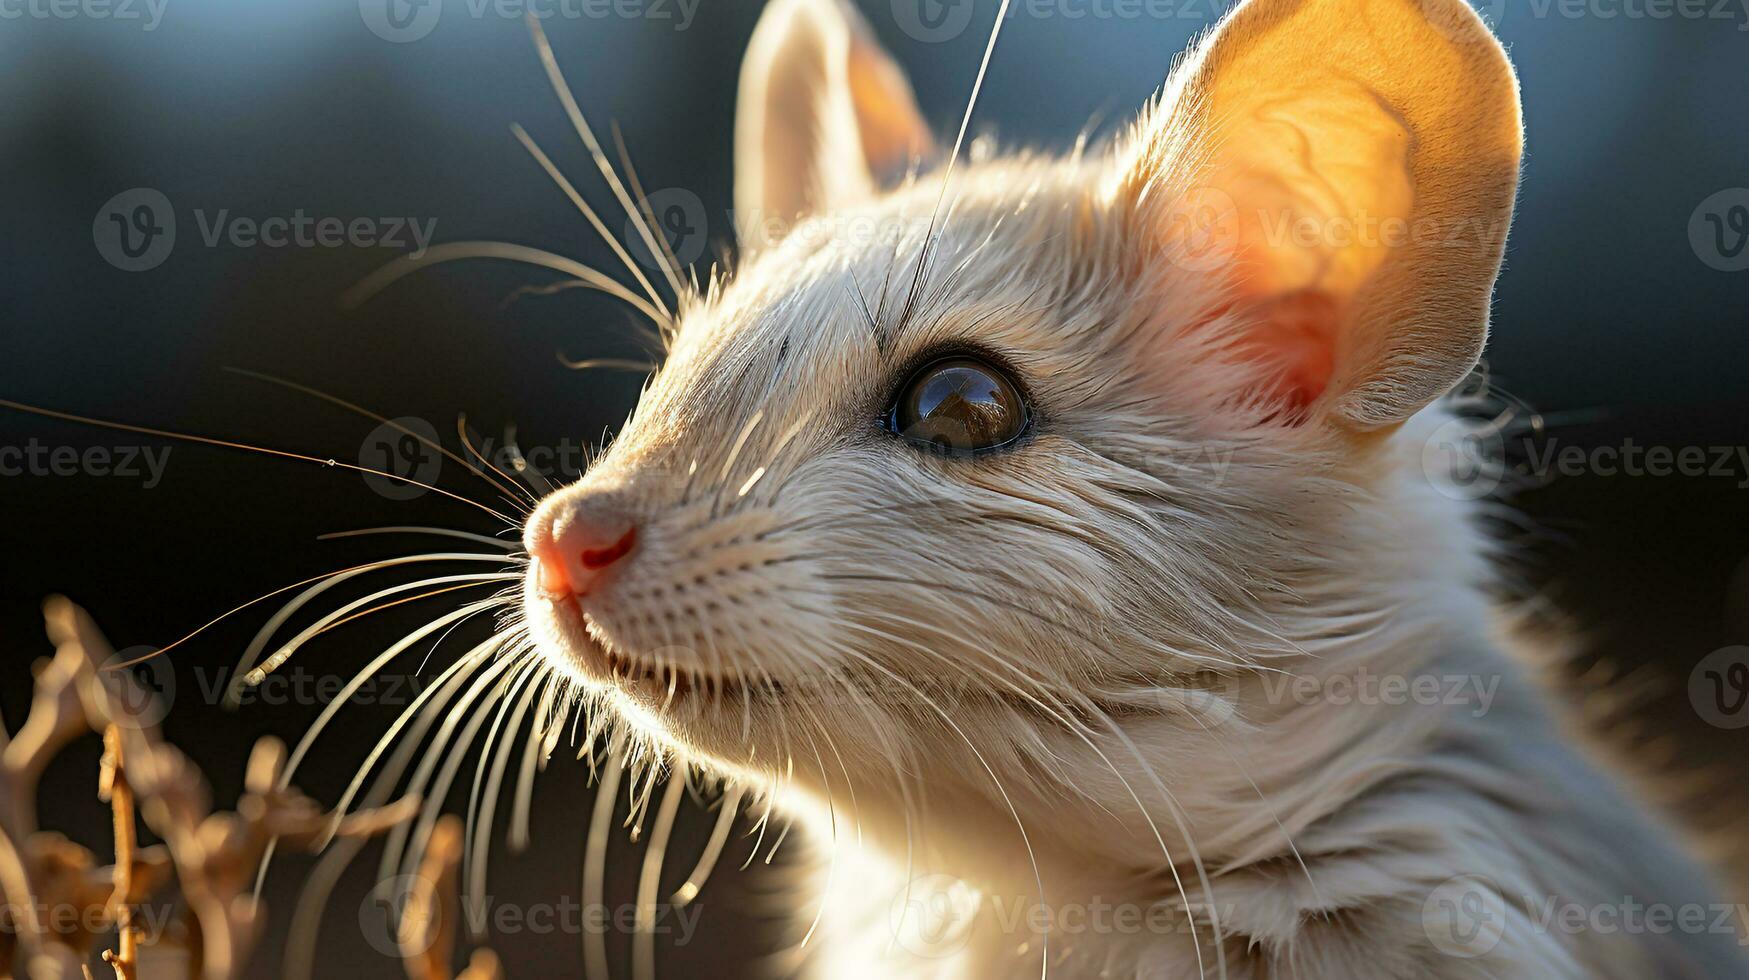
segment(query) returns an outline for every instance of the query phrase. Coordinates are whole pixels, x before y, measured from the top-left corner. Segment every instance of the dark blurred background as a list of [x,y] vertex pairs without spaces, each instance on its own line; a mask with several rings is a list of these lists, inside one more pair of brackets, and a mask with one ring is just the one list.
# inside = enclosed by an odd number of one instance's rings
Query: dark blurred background
[[[132,4],[0,2],[0,397],[82,414],[372,465],[412,463],[368,419],[224,369],[267,371],[390,415],[426,419],[453,449],[458,412],[483,436],[551,450],[556,479],[630,410],[640,375],[566,369],[557,357],[641,357],[629,312],[583,291],[517,295],[561,276],[499,261],[443,265],[396,284],[360,309],[342,310],[340,293],[414,244],[404,229],[396,242],[277,247],[206,237],[216,219],[333,218],[383,238],[409,218],[440,242],[499,240],[550,250],[611,271],[615,258],[509,133],[520,121],[618,230],[624,223],[548,87],[516,3],[445,0],[391,10],[372,0],[132,0]],[[1497,0],[1488,9],[1521,74],[1529,143],[1521,202],[1497,296],[1490,359],[1496,380],[1547,416],[1550,441],[1585,451],[1701,447],[1705,472],[1633,474],[1584,465],[1519,498],[1539,528],[1524,562],[1534,586],[1582,625],[1593,657],[1656,682],[1634,729],[1681,746],[1671,765],[1723,765],[1720,794],[1742,785],[1749,716],[1708,711],[1691,679],[1703,658],[1749,639],[1749,448],[1749,195],[1749,4],[1699,9],[1596,0],[1584,7]],[[118,647],[166,643],[226,609],[289,582],[421,544],[397,537],[317,542],[320,533],[386,524],[436,524],[494,533],[492,518],[434,494],[392,500],[354,473],[243,452],[159,440],[0,410],[0,447],[17,447],[0,482],[0,712],[16,728],[28,700],[27,664],[49,650],[37,623],[41,598],[62,591],[90,607]],[[759,9],[755,2],[535,0],[574,91],[605,141],[617,120],[646,190],[667,189],[705,262],[727,245],[735,73]],[[1126,121],[1213,13],[1207,0],[1170,5],[1056,0],[1017,6],[992,65],[974,127],[1012,144],[1063,148],[1092,120],[1104,132]],[[225,712],[203,695],[273,609],[247,610],[175,653],[166,731],[208,770],[222,802],[234,798],[250,742],[268,732],[293,740],[322,708],[315,700]],[[990,0],[863,0],[871,24],[911,74],[926,114],[946,133],[962,111],[995,6]],[[494,856],[491,890],[499,902],[528,905],[576,895],[591,790],[563,752],[537,785],[533,854]],[[738,841],[704,895],[699,936],[658,950],[665,976],[739,975],[783,937],[761,913],[773,871],[734,872],[750,845]],[[93,796],[98,748],[90,739],[68,754],[43,789],[44,823],[107,852],[107,814]],[[372,882],[374,848],[335,893],[323,933],[320,975],[400,976],[362,937],[357,910]],[[313,645],[297,662],[312,676],[349,675],[365,657],[447,606],[441,599],[364,620]],[[400,704],[361,704],[343,715],[299,783],[330,803]],[[492,942],[514,978],[576,973],[581,940],[575,933],[522,933]],[[668,877],[686,873],[711,816],[686,805]],[[631,901],[642,850],[617,837],[607,893]],[[285,859],[267,885],[271,907],[288,911],[309,861]],[[480,496],[484,487],[449,463],[435,474],[443,487]],[[254,974],[275,976],[283,930],[273,931]],[[618,963],[629,941],[609,937]]]

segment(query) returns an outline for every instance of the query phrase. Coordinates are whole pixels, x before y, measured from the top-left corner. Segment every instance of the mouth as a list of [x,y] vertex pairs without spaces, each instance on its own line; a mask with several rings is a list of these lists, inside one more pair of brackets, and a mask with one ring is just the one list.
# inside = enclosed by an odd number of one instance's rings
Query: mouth
[[591,633],[589,618],[571,597],[544,595],[533,603],[551,626],[553,644],[584,683],[619,691],[649,705],[666,708],[674,704],[705,699],[716,701],[743,693],[742,681],[679,665],[646,659],[620,650],[612,649]]

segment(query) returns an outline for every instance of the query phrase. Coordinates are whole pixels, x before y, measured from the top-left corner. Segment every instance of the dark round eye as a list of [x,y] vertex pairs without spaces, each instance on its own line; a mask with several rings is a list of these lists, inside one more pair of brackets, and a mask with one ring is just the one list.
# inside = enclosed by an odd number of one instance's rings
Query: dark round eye
[[951,454],[969,454],[1002,447],[1019,437],[1028,425],[1028,410],[1016,386],[1003,371],[978,359],[965,356],[955,356],[931,362],[916,373],[901,387],[888,419],[889,430],[913,443]]

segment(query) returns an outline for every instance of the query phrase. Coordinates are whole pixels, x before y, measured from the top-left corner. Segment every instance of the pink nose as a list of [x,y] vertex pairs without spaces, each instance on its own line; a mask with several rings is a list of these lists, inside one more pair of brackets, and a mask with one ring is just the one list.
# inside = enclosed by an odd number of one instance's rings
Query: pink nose
[[551,525],[534,532],[528,544],[531,556],[537,564],[540,587],[551,595],[587,595],[607,570],[633,550],[637,540],[637,527],[621,522],[593,521],[579,514],[571,514],[568,519],[557,523],[557,530]]

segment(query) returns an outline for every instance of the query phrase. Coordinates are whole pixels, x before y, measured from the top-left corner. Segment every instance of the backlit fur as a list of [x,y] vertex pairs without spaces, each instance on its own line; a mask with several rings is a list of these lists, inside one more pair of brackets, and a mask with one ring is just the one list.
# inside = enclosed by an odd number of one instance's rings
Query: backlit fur
[[[1539,901],[1595,906],[1722,901],[1671,837],[1567,744],[1497,625],[1489,544],[1474,525],[1481,506],[1440,475],[1454,415],[1437,404],[1397,427],[1367,433],[1302,423],[1258,396],[1258,368],[1231,353],[1238,321],[1219,283],[1148,232],[1195,175],[1196,147],[1153,175],[1144,196],[1125,192],[1123,142],[1110,151],[960,161],[938,216],[939,172],[803,224],[687,305],[673,349],[622,432],[582,481],[545,499],[530,528],[547,528],[580,508],[610,508],[638,525],[638,547],[604,587],[567,605],[530,596],[526,612],[537,643],[649,748],[769,794],[820,857],[809,888],[797,891],[798,936],[821,914],[802,957],[822,977],[1037,977],[1047,947],[1052,977],[1709,978],[1749,975],[1733,935],[1606,935],[1538,926]],[[939,350],[974,350],[1013,371],[1037,416],[1013,450],[969,459],[926,454],[885,432],[879,420],[911,369]],[[1366,676],[1468,678],[1495,685],[1489,704],[1361,704],[1279,696],[1283,678],[1320,684]],[[1439,900],[1466,874],[1503,899],[1504,935],[1481,956],[1452,955],[1438,947]],[[1066,913],[1106,904],[1157,912],[1139,929],[1076,927]],[[1036,904],[1061,917],[1049,936],[1013,917]],[[925,274],[914,278],[930,227],[936,229]],[[631,672],[612,678],[602,651]]]

